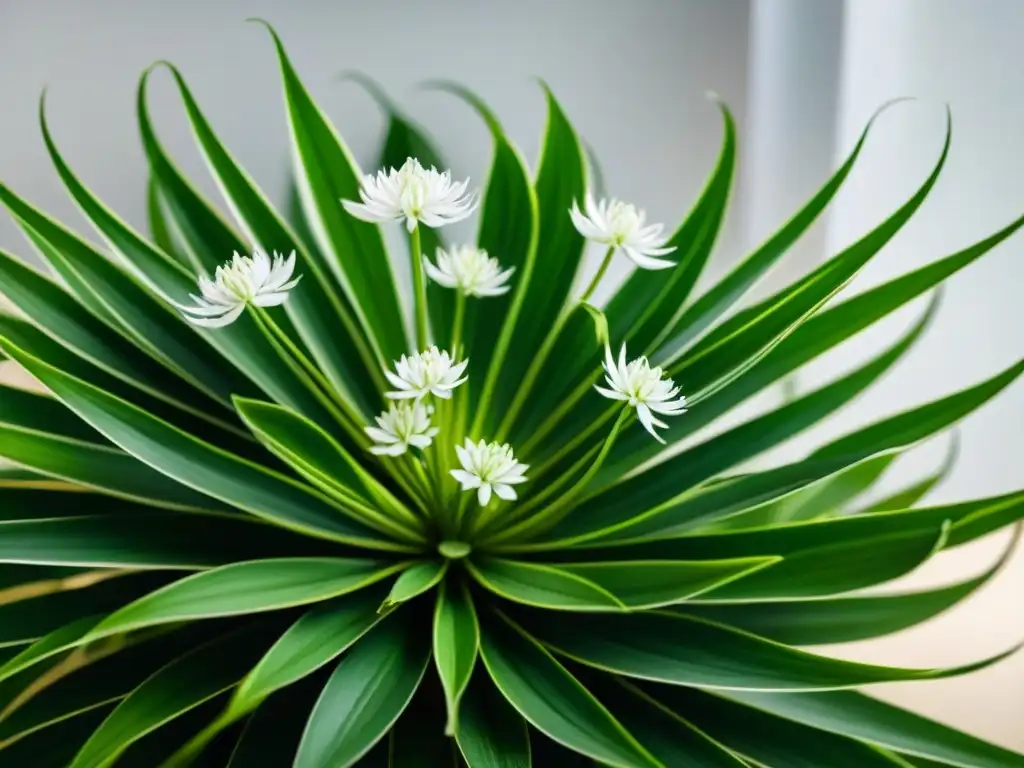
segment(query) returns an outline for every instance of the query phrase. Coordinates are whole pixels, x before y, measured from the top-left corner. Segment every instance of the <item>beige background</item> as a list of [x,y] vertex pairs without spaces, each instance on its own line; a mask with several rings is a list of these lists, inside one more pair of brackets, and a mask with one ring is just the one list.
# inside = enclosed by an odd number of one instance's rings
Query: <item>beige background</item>
[[[139,71],[157,57],[180,64],[215,126],[245,166],[274,195],[283,188],[287,158],[276,68],[265,34],[241,19],[260,14],[275,22],[305,79],[365,164],[373,156],[381,120],[365,96],[330,79],[338,69],[357,67],[376,75],[439,137],[457,171],[481,179],[487,162],[488,138],[463,107],[412,87],[424,77],[457,77],[487,96],[529,158],[536,154],[543,102],[530,76],[543,74],[600,157],[613,192],[647,207],[653,219],[674,222],[696,194],[718,148],[718,122],[702,93],[713,88],[735,108],[743,133],[740,185],[713,271],[720,271],[779,224],[824,179],[877,104],[893,96],[913,94],[922,100],[885,117],[831,214],[806,240],[772,284],[798,274],[874,225],[919,183],[939,148],[942,100],[951,102],[955,116],[954,146],[946,174],[919,215],[866,272],[854,291],[951,252],[991,232],[1024,210],[1024,96],[1016,82],[1024,64],[1024,4],[1016,0],[631,0],[521,0],[517,2],[300,0],[286,4],[269,0],[0,0],[0,179],[75,227],[83,224],[49,167],[34,118],[39,88],[50,85],[51,126],[70,163],[127,220],[142,225],[145,171],[134,124],[133,90]],[[779,451],[779,456],[800,453],[817,440],[969,384],[1018,359],[1023,351],[1024,234],[951,281],[938,322],[904,366],[824,427]],[[834,651],[852,658],[921,666],[956,664],[998,652],[1024,638],[1024,553],[991,584],[957,611],[897,636]],[[1024,653],[966,678],[882,689],[890,699],[1010,747],[1024,751]],[[1024,486],[1024,386],[1019,383],[964,423],[962,462],[934,500],[954,500],[1012,490]],[[917,586],[951,582],[983,570],[1001,550],[1005,533],[940,557],[905,582]],[[192,145],[176,99],[161,77],[152,104],[164,141],[187,169],[213,191]],[[862,360],[909,321],[905,313],[837,350],[800,377],[800,387],[822,382]],[[937,464],[942,445],[928,445],[900,464],[890,483]],[[12,224],[0,219],[0,246],[28,254]]]

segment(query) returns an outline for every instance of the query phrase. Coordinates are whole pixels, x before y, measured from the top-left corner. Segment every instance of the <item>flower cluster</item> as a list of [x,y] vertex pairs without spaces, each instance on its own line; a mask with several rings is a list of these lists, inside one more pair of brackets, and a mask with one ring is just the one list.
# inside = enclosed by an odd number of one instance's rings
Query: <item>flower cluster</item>
[[[468,360],[457,361],[458,339],[453,339],[453,353],[432,345],[412,355],[402,355],[384,375],[393,389],[384,393],[389,407],[363,429],[372,442],[368,451],[381,456],[400,457],[413,448],[428,449],[444,429],[431,423],[436,409],[426,401],[431,397],[451,401],[455,389],[467,381]],[[415,245],[419,243],[418,226],[438,227],[467,218],[477,206],[476,193],[467,193],[468,180],[453,184],[450,173],[425,168],[411,157],[400,167],[364,177],[360,189],[361,202],[343,200],[344,208],[355,217],[372,223],[404,219]],[[268,257],[257,250],[251,257],[235,254],[231,262],[218,268],[212,280],[201,276],[194,306],[178,306],[191,324],[218,328],[232,323],[248,307],[280,306],[299,281],[292,278],[297,255]],[[580,301],[588,299],[607,269],[614,252],[620,250],[641,269],[665,269],[675,264],[660,257],[673,251],[660,224],[647,225],[644,211],[615,199],[596,201],[588,191],[582,212],[575,201],[569,215],[578,232],[589,240],[609,247],[602,265]],[[616,361],[607,347],[603,366],[607,387],[595,386],[600,394],[634,409],[641,424],[656,439],[665,442],[655,429],[669,426],[654,415],[675,416],[686,412],[686,400],[672,380],[643,356],[627,362],[624,343]],[[459,300],[499,296],[509,291],[514,268],[503,269],[498,260],[475,246],[463,245],[437,251],[434,264],[413,248],[413,269],[421,290],[423,273],[437,284],[458,291]],[[518,499],[514,486],[526,482],[528,465],[518,462],[510,444],[464,438],[464,444],[453,447],[461,468],[448,470],[464,491],[475,491],[479,505],[486,507],[494,496],[506,502]],[[452,337],[461,333],[461,304]],[[419,318],[426,318],[425,306],[416,306]],[[417,303],[425,302],[425,293],[417,289]]]

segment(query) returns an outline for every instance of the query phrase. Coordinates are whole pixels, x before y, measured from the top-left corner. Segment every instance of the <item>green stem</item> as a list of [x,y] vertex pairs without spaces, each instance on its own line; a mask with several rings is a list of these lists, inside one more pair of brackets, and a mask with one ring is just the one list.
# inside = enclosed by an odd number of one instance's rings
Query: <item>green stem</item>
[[[496,440],[503,441],[513,426],[557,340],[562,329],[571,313],[571,310],[560,314],[535,355],[499,427]],[[576,306],[585,303],[590,297],[606,273],[614,254],[615,247],[611,246],[607,251],[597,272]],[[570,395],[572,404],[591,387],[588,381]],[[523,455],[527,455],[528,448],[540,440],[538,435],[534,434],[523,448]],[[549,426],[547,420],[543,426],[548,430],[555,425],[557,421]],[[562,413],[556,412],[557,417],[561,418]]]
[[425,279],[422,261],[420,225],[418,223],[410,234],[410,249],[411,267],[413,280],[416,326],[416,337],[419,351],[425,350],[429,344],[428,333],[428,311]]
[[282,358],[298,374],[307,373],[312,380],[307,386],[315,397],[334,417],[359,446],[364,447],[369,446],[369,439],[359,426],[361,420],[339,396],[331,384],[308,358],[302,352],[264,309],[257,307],[251,307],[253,317],[262,328],[270,341],[277,349]]
[[492,538],[485,540],[487,544],[500,544],[523,534],[533,535],[549,530],[574,510],[577,506],[577,500],[600,469],[611,450],[620,432],[634,414],[633,408],[623,407],[602,446],[600,452],[580,479],[562,496],[551,505],[514,525],[503,529]]
[[465,311],[466,297],[458,288],[457,290],[451,339],[451,353],[454,359],[458,360],[459,354],[459,348],[461,345]]
[[610,246],[607,251],[602,261],[596,274],[584,292],[579,301],[583,303],[587,301],[596,289],[610,266],[615,249],[615,246]]
[[600,379],[602,369],[600,367],[585,379],[565,398],[559,404],[548,416],[531,435],[521,448],[521,452],[525,456],[529,455],[533,448],[542,442],[547,436],[560,422],[564,417],[574,409],[578,401],[589,392]]

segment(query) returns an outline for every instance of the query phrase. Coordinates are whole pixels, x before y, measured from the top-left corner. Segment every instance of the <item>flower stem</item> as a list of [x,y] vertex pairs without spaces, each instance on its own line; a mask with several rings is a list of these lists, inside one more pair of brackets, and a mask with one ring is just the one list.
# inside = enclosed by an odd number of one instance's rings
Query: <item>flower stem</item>
[[[582,476],[576,481],[570,489],[553,503],[535,514],[522,520],[516,524],[504,528],[492,538],[486,540],[488,544],[504,543],[510,539],[525,534],[533,535],[550,529],[563,519],[578,506],[577,501],[600,469],[615,443],[618,436],[634,414],[634,409],[623,406],[602,446],[599,453]],[[573,469],[578,468],[588,457],[584,457],[583,461],[577,462]]]
[[416,325],[416,334],[418,350],[425,350],[428,345],[428,311],[425,279],[422,261],[420,224],[418,223],[410,234],[410,253],[413,282]]
[[459,348],[461,345],[465,312],[466,296],[459,289],[456,295],[453,324],[451,338],[451,353],[454,359],[459,359]]
[[606,273],[611,263],[615,249],[615,245],[609,247],[602,261],[596,274],[580,298],[580,303],[586,302],[591,296],[596,289]]
[[307,384],[310,390],[318,401],[330,412],[357,444],[364,447],[369,444],[368,438],[359,426],[360,418],[340,396],[319,370],[301,351],[273,319],[266,310],[258,307],[252,307],[252,315],[284,360],[299,375],[306,373],[312,380]]
[[[504,440],[511,429],[544,366],[571,312],[571,309],[561,313],[548,333],[534,357],[499,427],[496,440]],[[581,297],[577,305],[585,303],[590,297],[607,271],[616,248],[612,245],[607,251],[597,273]],[[589,379],[583,387],[573,393],[574,400],[590,389]]]

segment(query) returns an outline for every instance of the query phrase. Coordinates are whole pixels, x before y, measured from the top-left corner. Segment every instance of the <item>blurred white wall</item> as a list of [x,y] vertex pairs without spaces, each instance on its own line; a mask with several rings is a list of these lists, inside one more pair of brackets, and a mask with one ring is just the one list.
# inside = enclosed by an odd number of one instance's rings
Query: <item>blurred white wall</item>
[[[944,177],[918,216],[866,272],[857,290],[978,240],[1024,210],[1024,99],[1014,82],[1024,63],[1024,4],[1016,0],[682,0],[580,0],[499,2],[379,0],[375,2],[238,0],[0,0],[0,179],[64,221],[82,223],[53,173],[39,139],[35,113],[39,90],[48,84],[51,126],[72,167],[113,207],[138,227],[143,224],[145,170],[134,121],[134,88],[141,69],[162,57],[179,64],[215,127],[254,177],[276,198],[286,180],[285,128],[275,62],[266,33],[242,19],[259,14],[277,25],[298,69],[366,166],[370,166],[382,125],[375,107],[357,88],[332,81],[337,70],[357,67],[375,76],[438,137],[457,171],[481,179],[489,156],[487,135],[466,109],[446,96],[415,91],[417,81],[434,77],[458,78],[486,96],[531,160],[536,154],[544,104],[532,76],[543,75],[601,158],[612,193],[646,206],[653,219],[675,224],[698,191],[719,147],[719,119],[702,93],[714,89],[734,108],[741,127],[741,183],[715,272],[770,232],[829,174],[879,103],[895,95],[916,95],[922,101],[895,109],[880,124],[831,216],[802,243],[780,278],[811,265],[862,234],[896,206],[924,178],[941,142],[941,101],[953,104],[954,146]],[[1024,313],[1018,295],[1024,280],[1023,234],[950,281],[940,317],[907,364],[814,435],[786,449],[805,450],[812,438],[836,433],[980,380],[1021,356]],[[1020,558],[966,606],[910,632],[838,652],[887,664],[948,665],[996,652],[1024,637],[1024,558]],[[1024,750],[1024,661],[1024,655],[965,678],[882,691],[895,700],[1009,746]],[[964,424],[962,462],[934,499],[960,499],[1019,488],[1024,477],[1024,388],[1019,383]],[[161,75],[151,99],[163,141],[211,193],[176,96]],[[838,350],[801,377],[802,387],[824,381],[869,355],[910,320],[906,313]],[[949,582],[984,569],[1006,536],[945,555],[910,581],[916,585]],[[11,222],[0,219],[0,247],[28,254]],[[902,465],[912,472],[934,464],[940,445],[921,450]]]

